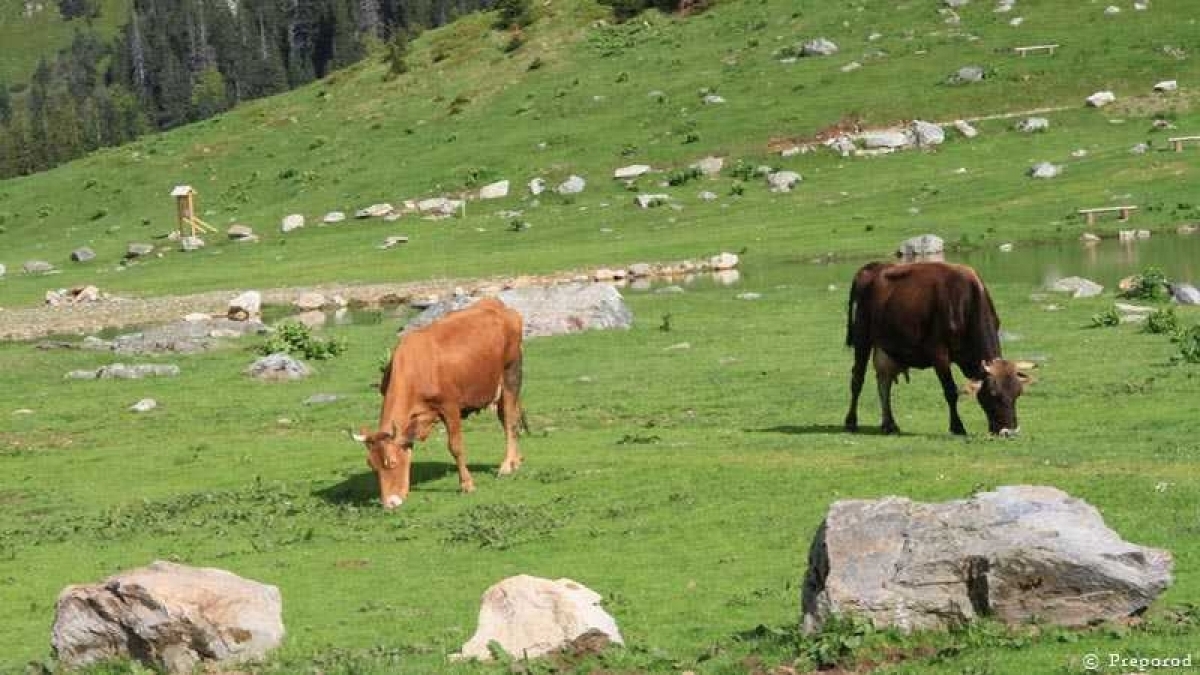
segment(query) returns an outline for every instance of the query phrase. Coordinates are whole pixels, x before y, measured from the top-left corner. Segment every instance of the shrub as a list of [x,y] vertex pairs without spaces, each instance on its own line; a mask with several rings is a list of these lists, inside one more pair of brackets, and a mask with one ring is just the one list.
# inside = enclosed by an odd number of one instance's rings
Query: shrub
[[668,174],[667,181],[670,186],[680,186],[703,176],[703,172],[697,167],[690,167],[688,168],[675,170]]
[[1179,329],[1178,318],[1173,307],[1159,308],[1148,316],[1143,328],[1144,332],[1155,334],[1173,334]]
[[285,353],[299,355],[308,360],[324,360],[338,356],[346,350],[345,339],[335,338],[322,340],[312,335],[311,331],[306,325],[293,321],[285,321],[277,326],[274,331],[258,349],[261,354]]
[[1092,327],[1112,327],[1120,324],[1120,315],[1114,306],[1100,313],[1096,314],[1091,317]]
[[497,16],[493,26],[497,30],[506,30],[516,28],[523,28],[532,23],[533,18],[529,0],[498,0],[494,7],[497,12]]
[[750,181],[755,177],[756,167],[739,159],[729,173],[735,178],[742,181]]
[[1200,363],[1200,323],[1178,331],[1172,339],[1179,346],[1180,352],[1174,359],[1176,361],[1181,361],[1194,364]]
[[1133,277],[1133,284],[1131,288],[1120,295],[1126,298],[1149,300],[1165,300],[1168,296],[1167,279],[1162,270],[1156,267],[1148,267],[1141,273]]

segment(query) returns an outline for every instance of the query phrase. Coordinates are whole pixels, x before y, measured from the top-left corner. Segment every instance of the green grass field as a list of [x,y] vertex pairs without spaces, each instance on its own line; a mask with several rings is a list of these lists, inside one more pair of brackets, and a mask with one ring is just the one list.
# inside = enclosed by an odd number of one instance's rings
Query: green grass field
[[[1150,11],[1105,17],[1100,4],[1019,0],[1020,29],[982,1],[961,10],[962,26],[946,26],[932,3],[738,1],[683,21],[655,16],[620,26],[595,23],[605,12],[583,1],[543,6],[525,47],[508,56],[483,15],[423,35],[414,46],[412,74],[385,83],[381,64],[365,63],[306,88],[30,177],[0,182],[0,307],[32,306],[50,289],[91,282],[113,293],[152,296],[199,290],[520,274],[743,251],[744,282],[732,289],[702,283],[682,294],[627,293],[635,328],[528,342],[524,401],[535,433],[522,441],[527,462],[512,480],[489,477],[503,452],[498,423],[484,415],[469,421],[466,447],[479,491],[461,496],[442,435],[418,449],[412,500],[396,513],[377,508],[374,479],[345,430],[376,421],[378,360],[394,342],[395,320],[327,329],[349,348],[303,383],[263,384],[243,376],[253,338],[225,351],[161,359],[181,366],[179,378],[130,382],[64,380],[65,372],[125,359],[10,342],[0,348],[0,673],[46,659],[55,597],[62,588],[160,559],[222,568],[281,587],[289,636],[264,673],[509,672],[445,660],[472,634],[483,589],[512,573],[574,578],[603,594],[629,645],[579,663],[531,665],[527,671],[745,673],[791,664],[804,673],[837,656],[851,672],[970,674],[1082,673],[1085,654],[1182,655],[1200,639],[1200,483],[1194,402],[1200,367],[1170,362],[1176,348],[1163,336],[1087,326],[1114,298],[1071,301],[1049,313],[1034,281],[990,283],[1006,330],[1022,336],[1004,347],[1007,357],[1046,357],[1036,385],[1020,403],[1022,437],[1012,442],[989,440],[977,405],[963,407],[970,438],[951,438],[936,377],[925,371],[895,393],[899,438],[875,435],[879,412],[869,384],[860,417],[867,433],[842,434],[851,357],[843,346],[845,290],[855,264],[809,265],[815,256],[887,256],[903,237],[934,231],[958,248],[1075,239],[1084,229],[1076,208],[1130,202],[1142,206],[1133,223],[1163,236],[1198,216],[1195,188],[1200,152],[1161,153],[1165,135],[1197,133],[1195,30],[1188,0],[1155,0]],[[984,625],[948,635],[835,632],[813,638],[798,637],[799,595],[810,539],[832,500],[895,495],[942,501],[1017,482],[1054,485],[1099,507],[1109,525],[1132,542],[1173,551],[1176,581],[1141,624],[1073,632]],[[806,137],[851,115],[877,126],[916,117],[938,121],[1058,106],[1048,132],[1031,136],[1011,130],[1016,119],[984,120],[970,142],[952,132],[939,150],[844,160],[825,152],[782,158],[768,151],[770,139]],[[513,180],[513,197],[471,204],[462,220],[352,221],[280,235],[279,219],[455,191],[500,178]],[[264,236],[257,246],[217,241],[198,254],[173,253],[116,271],[127,242],[151,240],[174,227],[169,189],[180,182],[198,187],[203,218],[216,225],[245,221]],[[643,178],[640,191],[672,193],[682,207],[639,210],[611,170],[634,162],[675,170],[711,153],[727,157],[724,175],[665,189]],[[734,197],[736,161],[797,170],[805,179],[792,194],[774,195],[756,178]],[[536,175],[554,184],[572,172],[587,177],[589,188],[575,199],[544,195],[535,206],[522,187]],[[780,64],[776,50],[822,34],[842,45],[839,56]],[[939,84],[961,65],[988,67],[989,79],[963,88]],[[1053,57],[1014,58],[1004,48],[1050,41],[1064,45]],[[1067,165],[1059,179],[1033,182],[1024,172],[1039,160]],[[1083,97],[1099,89],[1115,90],[1119,103],[1100,111],[1083,108]],[[20,263],[37,257],[64,269],[50,278],[20,274]],[[82,244],[96,249],[97,261],[74,266],[66,256]],[[125,409],[143,396],[157,398],[160,409],[140,416]],[[1179,79],[1181,92],[1160,98],[1149,91],[1161,79]],[[413,238],[397,251],[374,250],[391,233]],[[506,209],[521,209],[530,229],[510,232]],[[317,391],[343,396],[327,406],[301,404]],[[697,92],[707,86],[729,101],[704,107]],[[1178,131],[1151,132],[1155,114],[1172,120]],[[1128,148],[1148,139],[1156,150],[1136,156]],[[1094,231],[1111,235],[1120,225],[1105,220]]]

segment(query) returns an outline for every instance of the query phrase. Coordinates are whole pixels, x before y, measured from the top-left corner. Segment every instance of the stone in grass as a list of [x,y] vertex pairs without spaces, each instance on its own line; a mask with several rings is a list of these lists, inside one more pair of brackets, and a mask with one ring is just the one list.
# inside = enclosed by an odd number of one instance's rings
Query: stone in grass
[[831,506],[812,543],[802,597],[804,631],[817,631],[833,617],[862,617],[878,627],[903,630],[946,629],[988,616],[1010,624],[1034,621],[1075,628],[1140,615],[1171,583],[1172,555],[1167,551],[1129,543],[1108,527],[1096,508],[1055,488],[1042,486],[1007,486],[966,499],[941,503],[920,503],[896,496],[877,500],[841,500]]
[[77,262],[87,262],[92,260],[95,258],[95,254],[93,250],[87,247],[82,247],[72,251],[70,258],[71,260]]
[[190,567],[167,562],[155,562],[148,566],[123,572],[96,584],[67,586],[58,596],[50,646],[61,668],[76,669],[115,659],[133,659],[148,667],[174,674],[194,672],[200,665],[227,673],[234,664],[261,658],[280,644],[284,636],[281,595],[276,587],[249,580],[220,569]]
[[157,408],[157,401],[152,398],[144,398],[133,404],[129,409],[130,411],[139,413],[148,412]]
[[246,374],[256,379],[272,381],[294,380],[306,378],[311,374],[311,369],[302,362],[284,353],[274,353],[258,359],[246,368]]

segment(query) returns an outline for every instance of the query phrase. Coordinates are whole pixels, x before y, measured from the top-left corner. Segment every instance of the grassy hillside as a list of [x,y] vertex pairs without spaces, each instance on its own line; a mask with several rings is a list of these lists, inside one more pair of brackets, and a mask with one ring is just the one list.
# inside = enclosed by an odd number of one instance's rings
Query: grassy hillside
[[[842,434],[851,355],[843,348],[845,291],[858,255],[887,255],[903,237],[932,231],[965,248],[1079,237],[1077,207],[1140,204],[1134,223],[1164,240],[1179,223],[1195,221],[1200,149],[1163,153],[1165,135],[1200,133],[1194,0],[1153,0],[1151,10],[1105,17],[1101,3],[1019,0],[1011,15],[976,0],[949,26],[934,0],[836,2],[739,0],[684,20],[653,16],[615,26],[590,2],[553,0],[514,54],[482,15],[424,34],[413,47],[411,73],[391,82],[374,60],[299,90],[32,177],[0,182],[0,306],[37,305],[47,289],[91,282],[110,292],[157,295],[196,290],[524,273],[743,250],[744,282],[736,289],[699,283],[678,294],[629,293],[635,328],[528,342],[524,394],[535,433],[522,441],[527,462],[512,480],[490,480],[502,447],[494,418],[471,418],[465,443],[479,492],[461,497],[441,436],[418,448],[412,500],[396,513],[376,508],[373,479],[343,429],[376,420],[378,361],[394,341],[396,318],[326,329],[349,347],[305,382],[265,385],[242,375],[257,337],[226,350],[160,359],[181,365],[179,378],[133,382],[65,380],[64,373],[117,360],[91,351],[0,345],[0,673],[47,659],[54,598],[63,587],[162,558],[227,569],[280,586],[289,636],[263,673],[555,672],[552,665],[481,667],[446,660],[472,634],[481,591],[509,573],[572,577],[603,593],[630,646],[558,670],[623,673],[789,673],[838,662],[849,672],[1027,675],[1082,672],[1085,654],[1179,657],[1200,639],[1200,480],[1193,404],[1198,366],[1171,362],[1177,349],[1165,336],[1088,326],[1114,296],[1075,301],[1046,297],[1036,270],[989,284],[1007,331],[1005,355],[1039,360],[1039,381],[1020,402],[1022,437],[1011,442],[986,439],[977,405],[962,406],[970,437],[950,438],[937,378],[924,371],[894,394],[901,437],[878,437],[875,397],[863,395],[861,435]],[[1009,630],[987,623],[946,635],[907,636],[849,629],[812,638],[798,636],[799,591],[812,535],[832,500],[900,494],[920,500],[943,500],[1016,483],[1053,484],[1099,507],[1109,525],[1133,542],[1172,550],[1176,581],[1143,620],[1073,632],[1038,626]],[[985,116],[973,141],[952,132],[936,151],[843,159],[826,151],[783,158],[772,148],[854,117],[867,126]],[[259,244],[232,244],[210,235],[207,249],[117,266],[128,242],[154,240],[173,227],[172,185],[196,185],[204,218],[215,225],[247,222],[264,237]],[[316,227],[324,212],[465,190],[502,177],[514,181],[510,198],[470,204],[461,220],[361,220]],[[664,170],[639,180],[638,191],[671,193],[678,205],[640,211],[612,169],[635,162]],[[735,169],[738,162],[797,170],[805,179],[792,193],[778,195]],[[727,158],[722,176],[661,188],[669,173],[711,153]],[[522,186],[538,175],[554,185],[573,172],[589,179],[583,195],[529,197]],[[842,46],[837,56],[780,63],[779,50],[821,35]],[[1022,135],[1003,114],[1052,107],[1048,132]],[[985,82],[956,88],[943,80],[965,64],[988,68]],[[19,273],[26,259],[48,259],[64,271],[44,278]],[[1060,42],[1056,55],[1018,58],[1007,47]],[[1054,180],[1032,180],[1025,171],[1040,160],[1066,165]],[[1119,102],[1100,111],[1083,107],[1085,95],[1112,89]],[[308,215],[310,226],[283,236],[277,226],[289,212]],[[66,257],[82,244],[94,247],[98,260],[77,266]],[[1162,79],[1178,79],[1181,92],[1163,97],[1150,91]],[[148,395],[160,408],[142,416],[125,409]],[[392,233],[412,241],[389,252],[374,247]],[[301,403],[319,391],[342,397],[325,407]],[[716,90],[728,103],[701,105],[701,89]],[[1177,131],[1152,131],[1155,115],[1172,121]],[[1119,225],[1106,219],[1093,230],[1112,235]],[[1197,312],[1180,309],[1182,324],[1198,323]],[[512,209],[531,227],[514,232]],[[830,252],[833,264],[806,264]]]
[[[50,58],[59,50],[69,45],[74,31],[87,29],[88,25],[84,20],[63,21],[54,0],[0,0],[0,80],[10,85],[27,82],[41,57]],[[100,0],[101,14],[91,25],[105,37],[114,36],[127,17],[128,0]]]
[[[1198,153],[1130,155],[1132,144],[1165,135],[1149,130],[1152,113],[1166,114],[1183,133],[1200,129],[1190,85],[1200,67],[1186,49],[1193,35],[1186,0],[1156,2],[1152,10],[1109,17],[1090,5],[1024,1],[1019,29],[981,3],[967,6],[958,27],[945,25],[933,2],[889,3],[732,2],[687,21],[656,16],[618,26],[603,24],[596,6],[572,2],[550,4],[522,49],[505,55],[506,37],[489,31],[487,16],[471,17],[417,40],[410,74],[388,83],[375,60],[294,92],[243,107],[222,117],[95,155],[42,175],[0,183],[1,261],[13,269],[29,258],[45,258],[67,270],[53,280],[13,277],[0,284],[0,304],[36,303],[48,284],[96,283],[107,290],[148,293],[171,289],[468,275],[691,255],[725,246],[794,254],[889,250],[897,238],[929,229],[970,245],[993,239],[1075,237],[1080,227],[1073,210],[1118,200],[1141,203],[1140,224],[1160,228],[1188,217]],[[944,120],[1058,106],[1050,132],[1033,136],[1014,132],[1011,118],[981,122],[982,136],[969,142],[953,132],[940,151],[844,161],[826,152],[784,159],[768,151],[771,139],[807,136],[851,116],[876,126],[913,118]],[[204,218],[218,225],[244,221],[266,235],[258,246],[216,245],[195,256],[172,256],[113,275],[126,244],[163,234],[173,226],[173,205],[166,193],[178,182],[198,186]],[[436,223],[418,220],[355,222],[280,236],[278,220],[295,211],[317,220],[324,212],[456,191],[500,177],[514,181],[513,197],[470,206],[467,219]],[[615,167],[640,161],[669,170],[710,154],[727,156],[725,176],[665,191],[677,196],[684,210],[637,211],[630,192],[609,177]],[[740,159],[800,171],[806,181],[791,195],[770,195],[760,179],[750,180],[741,198],[731,198],[730,168]],[[555,183],[574,171],[590,180],[587,192],[571,199],[544,196],[535,207],[522,186],[536,175]],[[841,44],[840,55],[780,64],[778,50],[821,34]],[[985,82],[956,88],[942,82],[960,67],[972,63],[989,69]],[[1056,55],[1019,58],[1004,51],[1015,44],[1062,42]],[[1024,173],[1037,160],[1067,164],[1063,177],[1033,182]],[[1083,97],[1099,89],[1115,90],[1119,104],[1100,111],[1083,108]],[[403,252],[375,252],[372,245],[393,232],[413,237]],[[496,212],[521,208],[532,228],[517,235]],[[90,244],[101,256],[86,267],[67,263],[70,249]],[[1162,98],[1149,92],[1160,79],[1178,79],[1182,92]],[[717,90],[729,103],[702,106],[700,89]],[[723,199],[702,204],[695,195],[708,188]],[[657,192],[660,176],[642,179],[642,189]],[[842,73],[851,60],[864,67]]]

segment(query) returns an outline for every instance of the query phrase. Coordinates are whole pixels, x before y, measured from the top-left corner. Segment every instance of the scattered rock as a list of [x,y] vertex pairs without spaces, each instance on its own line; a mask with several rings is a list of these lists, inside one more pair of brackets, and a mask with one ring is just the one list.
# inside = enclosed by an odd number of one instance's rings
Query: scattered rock
[[1106,15],[1112,16],[1120,13],[1121,11],[1120,7],[1114,5],[1110,5],[1105,8],[1104,13]]
[[1080,240],[1085,243],[1092,244],[1100,242],[1102,240],[1099,236],[1092,233],[1084,233],[1080,235]]
[[1048,119],[1040,117],[1029,117],[1017,124],[1016,129],[1021,132],[1026,133],[1042,132],[1049,129],[1050,124]]
[[532,196],[537,196],[543,193],[546,189],[546,181],[542,178],[535,178],[528,182],[528,189]]
[[767,175],[767,182],[770,187],[770,191],[776,193],[790,192],[802,179],[801,175],[793,171],[778,171]]
[[710,177],[718,175],[721,171],[724,165],[724,159],[721,157],[711,156],[707,156],[692,164],[690,168],[698,169],[706,176]]
[[1072,276],[1059,279],[1051,285],[1050,290],[1071,293],[1073,298],[1084,298],[1097,296],[1103,292],[1103,286],[1084,278],[1076,276]]
[[360,219],[386,216],[394,211],[393,205],[389,203],[376,203],[355,212],[355,217]]
[[310,368],[303,363],[284,353],[274,353],[256,360],[245,371],[249,376],[262,380],[290,380],[303,379],[311,374]]
[[708,191],[703,191],[698,194],[698,198],[704,201],[713,201],[719,198],[714,192]]
[[800,51],[801,55],[806,57],[817,56],[830,56],[838,53],[838,47],[834,42],[823,37],[805,42],[802,46]]
[[635,197],[635,202],[640,208],[645,209],[661,206],[669,202],[670,196],[666,194],[640,194]]
[[901,130],[880,130],[867,132],[861,135],[861,140],[865,148],[870,149],[876,149],[880,148],[895,149],[906,147],[913,144],[913,139],[907,131]]
[[926,234],[907,239],[900,244],[896,252],[896,256],[906,259],[914,259],[940,255],[944,253],[944,242],[942,238],[933,234]]
[[719,271],[726,270],[732,270],[738,266],[740,262],[739,256],[735,254],[727,252],[723,252],[709,259],[709,265],[711,269]]
[[1183,283],[1169,284],[1170,291],[1175,302],[1184,305],[1200,305],[1200,291],[1194,285]]
[[852,61],[842,66],[841,66],[839,70],[844,73],[852,72],[862,67],[862,64],[856,61]]
[[52,272],[55,270],[54,266],[46,261],[35,260],[31,260],[24,263],[23,267],[23,271],[28,274],[44,274]]
[[[532,286],[505,290],[496,297],[521,314],[524,320],[524,337],[531,338],[567,334],[590,330],[613,329],[628,329],[632,324],[633,316],[617,289],[610,285],[585,283],[548,286]],[[470,296],[460,296],[432,304],[404,326],[405,332],[426,326],[447,313],[469,306],[480,298]]]
[[688,342],[682,342],[680,343],[673,344],[663,348],[664,351],[678,351],[687,350],[691,349],[691,344]]
[[642,278],[652,276],[654,272],[652,266],[646,263],[636,263],[628,267],[628,276],[635,278]]
[[148,377],[170,377],[177,376],[180,372],[179,366],[172,364],[143,364],[127,365],[120,363],[109,364],[96,370],[78,370],[67,373],[65,379],[142,379]]
[[599,268],[592,273],[592,281],[603,282],[614,281],[617,277],[617,274],[614,270],[607,268]]
[[762,295],[756,292],[746,292],[737,295],[736,298],[742,300],[752,301],[761,299]]
[[327,224],[335,224],[340,223],[346,220],[346,213],[339,211],[333,211],[326,213],[322,219],[322,223]]
[[1162,93],[1173,92],[1178,91],[1178,84],[1176,80],[1167,80],[1158,82],[1154,86],[1154,91]]
[[205,246],[205,242],[200,237],[192,236],[185,236],[180,239],[181,251],[188,252],[199,250]]
[[720,269],[712,272],[711,276],[714,283],[724,286],[730,286],[739,283],[740,279],[740,272],[736,269]]
[[719,95],[710,93],[703,96],[702,103],[706,105],[717,105],[726,103],[726,99]]
[[257,319],[261,317],[261,306],[262,300],[261,295],[258,291],[252,290],[242,293],[230,300],[226,314],[229,319],[237,321],[244,321],[252,319]]
[[384,250],[393,248],[399,244],[408,243],[409,239],[407,236],[397,235],[386,237],[379,248]]
[[948,7],[954,9],[960,8],[968,4],[969,4],[969,0],[944,0],[944,4]]
[[638,164],[618,168],[614,172],[614,179],[633,179],[648,173],[651,169],[650,165]]
[[1062,171],[1062,167],[1048,162],[1042,162],[1032,167],[1029,171],[1029,175],[1034,178],[1043,179],[1047,179],[1054,178],[1060,175]]
[[416,208],[418,212],[424,215],[429,215],[437,217],[449,217],[458,213],[463,204],[461,200],[450,199],[445,197],[434,197],[421,200],[416,203]]
[[914,120],[910,127],[911,134],[915,139],[918,147],[928,147],[942,144],[945,139],[944,129],[939,125],[919,120]]
[[281,232],[286,233],[305,227],[305,217],[301,214],[292,214],[283,218],[281,224]]
[[5,275],[7,270],[5,265],[4,264],[0,264],[0,277],[6,276]]
[[257,239],[251,227],[241,224],[234,224],[229,227],[227,231],[227,237],[231,240],[238,241],[253,238]]
[[849,157],[857,149],[853,139],[846,135],[839,135],[824,142],[824,145],[843,157]]
[[49,306],[57,306],[96,302],[100,300],[102,296],[98,288],[90,285],[68,289],[50,290],[45,293],[45,304]]
[[1085,149],[1077,149],[1071,152],[1071,156],[1074,158],[1082,158],[1088,156],[1088,151]]
[[510,187],[510,180],[501,180],[489,184],[482,187],[479,192],[479,198],[485,200],[503,198],[508,196]]
[[518,659],[534,658],[568,647],[582,636],[598,633],[611,642],[624,644],[615,619],[600,607],[601,596],[583,585],[568,579],[553,580],[524,575],[507,578],[484,592],[476,633],[462,648],[459,658],[492,659],[489,643],[496,643],[507,653]]
[[1137,155],[1145,154],[1150,151],[1150,147],[1147,143],[1141,142],[1130,148],[1130,153]]
[[1092,107],[1099,108],[1103,107],[1115,101],[1115,95],[1110,91],[1101,91],[1093,94],[1086,99],[1087,104]]
[[1014,251],[1014,245],[1011,243],[1003,243],[999,245],[998,249],[1000,252],[1007,253]]
[[1034,621],[1076,627],[1117,620],[1142,613],[1171,582],[1171,553],[1128,543],[1106,526],[1096,508],[1053,487],[1007,486],[963,500],[928,505],[897,497],[874,500],[844,500],[833,503],[811,546],[802,596],[804,630],[813,633],[834,616],[856,616],[868,619],[879,628],[893,627],[903,631],[951,628],[987,615],[1008,623]]
[[1189,235],[1194,234],[1198,231],[1200,231],[1200,225],[1194,224],[1184,224],[1177,227],[1176,233],[1182,235]]
[[974,138],[978,135],[978,130],[970,124],[964,120],[959,119],[954,121],[954,126],[964,137],[969,139]]
[[110,340],[104,340],[91,336],[85,339],[82,346],[88,350],[110,351],[125,355],[137,356],[163,354],[186,354],[202,352],[219,346],[222,338],[233,338],[263,332],[266,328],[257,320],[236,321],[222,317],[216,318],[201,314],[196,318],[151,327],[137,332],[122,334]]
[[316,292],[303,292],[293,300],[292,305],[303,311],[315,310],[319,309],[327,304],[327,299],[323,294]]
[[130,411],[139,413],[148,412],[157,408],[157,403],[155,399],[150,398],[146,398],[138,401],[129,408]]
[[220,668],[239,662],[261,658],[280,644],[284,636],[281,597],[276,587],[251,581],[219,569],[189,567],[161,561],[116,575],[99,584],[68,586],[57,599],[51,646],[60,667],[75,669],[111,659],[134,659],[146,666],[175,674],[193,672],[199,664],[210,663]]
[[963,66],[949,77],[947,83],[955,85],[973,83],[978,82],[983,80],[985,75],[984,70],[981,66]]
[[336,394],[319,393],[308,397],[303,402],[304,405],[318,405],[332,403],[337,401],[341,398]]
[[655,290],[655,293],[660,294],[674,294],[683,293],[686,291],[681,286],[675,285],[668,285]]
[[92,260],[96,257],[94,251],[87,247],[82,247],[74,250],[70,255],[70,260],[77,262],[87,262]]
[[586,181],[582,177],[575,175],[571,175],[568,179],[557,186],[556,192],[560,194],[566,195],[582,193],[586,186]]

